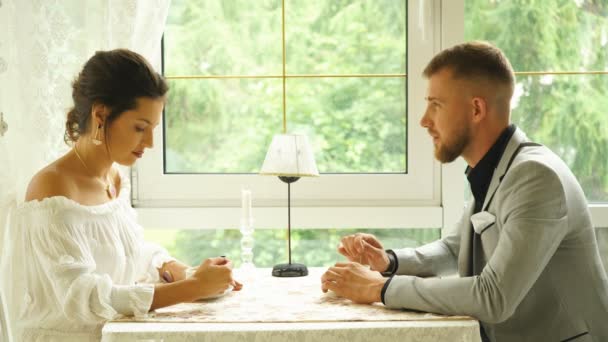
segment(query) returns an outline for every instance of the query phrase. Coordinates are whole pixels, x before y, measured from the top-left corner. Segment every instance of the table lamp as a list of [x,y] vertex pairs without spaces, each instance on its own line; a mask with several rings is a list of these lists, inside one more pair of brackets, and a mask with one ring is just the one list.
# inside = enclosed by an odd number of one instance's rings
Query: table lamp
[[274,136],[271,144],[265,158],[260,174],[278,176],[279,179],[287,184],[288,190],[288,249],[289,263],[285,264],[278,264],[273,267],[272,275],[278,277],[298,277],[308,275],[308,269],[304,264],[292,263],[291,254],[290,191],[290,185],[301,177],[315,177],[319,176],[312,150],[305,135],[297,134],[279,134]]

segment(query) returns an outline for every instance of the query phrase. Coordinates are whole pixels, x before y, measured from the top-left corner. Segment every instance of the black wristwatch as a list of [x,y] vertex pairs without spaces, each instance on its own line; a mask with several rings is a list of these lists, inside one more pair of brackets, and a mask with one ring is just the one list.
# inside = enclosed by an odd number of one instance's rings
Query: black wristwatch
[[398,268],[398,260],[393,250],[386,250],[387,256],[389,260],[389,264],[387,268],[384,272],[380,272],[383,276],[388,277],[394,275]]

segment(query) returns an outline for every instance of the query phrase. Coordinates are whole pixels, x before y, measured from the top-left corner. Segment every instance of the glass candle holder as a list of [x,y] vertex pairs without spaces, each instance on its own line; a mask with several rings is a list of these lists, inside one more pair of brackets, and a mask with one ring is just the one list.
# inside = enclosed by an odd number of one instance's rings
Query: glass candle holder
[[254,231],[253,222],[253,218],[250,217],[241,219],[240,230],[242,235],[241,242],[241,270],[251,270],[256,268],[253,262],[253,254],[254,240],[253,235]]

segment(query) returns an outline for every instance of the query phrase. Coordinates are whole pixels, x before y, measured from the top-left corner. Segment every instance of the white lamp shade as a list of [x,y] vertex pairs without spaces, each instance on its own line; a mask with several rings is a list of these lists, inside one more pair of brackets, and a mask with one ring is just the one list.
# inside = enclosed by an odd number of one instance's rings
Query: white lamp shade
[[265,175],[296,177],[314,177],[319,176],[319,174],[309,141],[305,135],[299,134],[280,134],[274,136],[264,161],[260,174]]

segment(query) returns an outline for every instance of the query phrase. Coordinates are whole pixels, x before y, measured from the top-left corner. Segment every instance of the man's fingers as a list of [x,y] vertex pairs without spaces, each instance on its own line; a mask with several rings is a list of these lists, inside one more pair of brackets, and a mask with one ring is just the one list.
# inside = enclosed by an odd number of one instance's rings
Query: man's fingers
[[323,274],[321,278],[322,282],[329,281],[336,281],[341,278],[342,278],[341,274],[340,274],[331,268],[330,268]]
[[364,237],[362,234],[358,234],[354,237],[353,244],[353,249],[355,249],[358,254],[360,254],[364,251],[364,247],[363,243],[364,241]]
[[376,256],[381,256],[383,253],[383,249],[376,247],[366,241],[363,241],[363,244],[365,249],[365,253],[368,254],[372,254]]
[[346,236],[341,239],[341,244],[346,253],[346,256],[350,258],[354,257],[356,255],[356,251],[352,249],[352,236]]
[[341,296],[341,291],[342,293],[340,286],[334,282],[328,281],[327,282],[323,282],[322,287],[323,292],[327,292],[327,290],[329,290],[333,291],[336,295]]
[[350,259],[351,257],[351,256],[346,249],[342,243],[341,242],[338,246],[338,249],[337,249],[339,253]]
[[383,249],[383,248],[382,244],[378,241],[376,237],[372,235],[367,235],[364,237],[364,241],[373,246],[377,248]]

